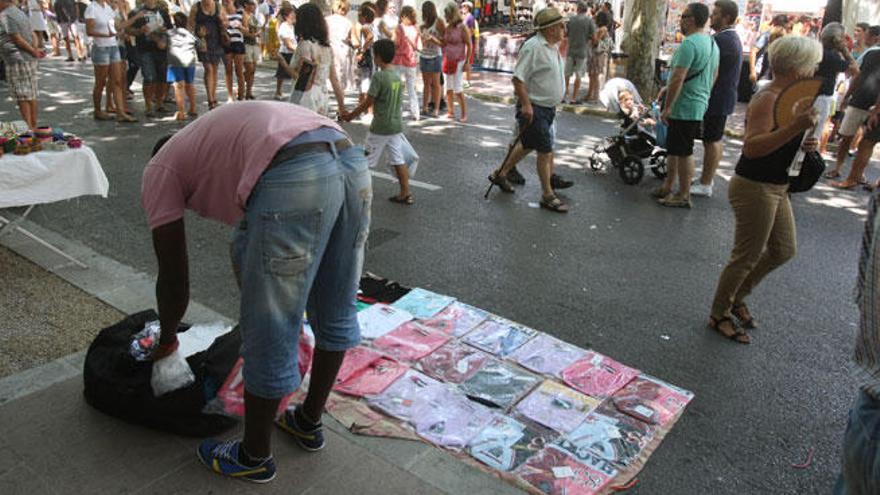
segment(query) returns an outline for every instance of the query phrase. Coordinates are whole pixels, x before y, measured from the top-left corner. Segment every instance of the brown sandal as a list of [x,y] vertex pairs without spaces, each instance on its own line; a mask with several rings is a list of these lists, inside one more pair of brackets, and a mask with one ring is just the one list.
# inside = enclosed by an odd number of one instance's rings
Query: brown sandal
[[[742,344],[751,344],[750,336],[736,327],[730,317],[723,317],[719,319],[712,317],[709,318],[708,328],[714,331],[720,335],[735,342]],[[726,333],[722,328],[722,324],[726,322],[730,323],[730,327],[733,331],[733,333]]]
[[754,318],[750,313],[745,303],[732,305],[731,312],[743,328],[750,329],[756,329],[757,325]]

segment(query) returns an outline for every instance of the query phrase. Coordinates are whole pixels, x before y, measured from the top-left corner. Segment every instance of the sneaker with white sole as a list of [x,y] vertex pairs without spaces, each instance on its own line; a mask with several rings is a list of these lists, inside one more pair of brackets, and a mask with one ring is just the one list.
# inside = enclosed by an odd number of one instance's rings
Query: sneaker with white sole
[[246,466],[240,463],[239,458],[240,441],[230,441],[222,442],[210,439],[202,442],[197,449],[197,455],[201,462],[215,473],[230,477],[258,483],[266,483],[275,479],[276,469],[273,457],[267,458],[255,466]]
[[315,424],[307,424],[308,420],[302,417],[302,412],[298,407],[294,411],[286,410],[274,423],[282,429],[292,435],[298,444],[305,450],[311,452],[315,452],[323,449],[325,445],[325,441],[323,433],[323,426],[321,423]]
[[712,197],[714,182],[707,185],[703,184],[696,180],[690,187],[690,193],[693,195],[707,197]]

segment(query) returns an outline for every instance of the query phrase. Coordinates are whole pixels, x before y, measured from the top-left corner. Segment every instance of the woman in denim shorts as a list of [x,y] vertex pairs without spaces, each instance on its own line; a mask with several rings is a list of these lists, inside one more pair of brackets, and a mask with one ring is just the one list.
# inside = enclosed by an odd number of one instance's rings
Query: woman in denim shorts
[[[124,102],[124,89],[120,71],[111,71],[111,65],[121,63],[121,56],[117,43],[117,34],[115,22],[115,12],[108,0],[96,0],[87,7],[85,14],[87,35],[93,38],[92,60],[94,65],[95,81],[93,92],[94,116],[95,120],[112,120],[113,116],[101,110],[101,99],[107,83],[116,102]],[[120,122],[138,122],[135,118],[124,111],[124,105],[118,105],[116,119]]]
[[445,30],[445,23],[438,17],[435,4],[427,0],[422,6],[422,15],[423,23],[420,27],[423,44],[423,48],[420,55],[420,70],[423,76],[423,113],[428,114],[431,109],[434,117],[439,117],[439,103],[441,98],[442,90],[440,75],[442,63],[441,39]]

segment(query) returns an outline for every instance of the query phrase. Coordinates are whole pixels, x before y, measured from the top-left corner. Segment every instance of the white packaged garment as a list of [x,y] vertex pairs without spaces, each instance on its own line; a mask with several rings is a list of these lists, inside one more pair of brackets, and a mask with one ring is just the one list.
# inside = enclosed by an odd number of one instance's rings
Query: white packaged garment
[[190,385],[195,382],[195,377],[188,363],[181,353],[178,349],[168,356],[153,363],[151,379],[151,385],[154,395],[157,397]]

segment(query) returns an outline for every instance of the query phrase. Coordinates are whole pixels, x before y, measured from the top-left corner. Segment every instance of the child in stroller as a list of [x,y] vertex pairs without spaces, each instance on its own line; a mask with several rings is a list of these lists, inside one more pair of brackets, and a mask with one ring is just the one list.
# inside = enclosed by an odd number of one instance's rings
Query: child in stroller
[[[624,183],[632,185],[640,182],[643,176],[646,160],[656,178],[664,178],[666,174],[666,152],[662,147],[665,137],[665,127],[658,121],[659,105],[653,102],[650,110],[645,108],[634,85],[626,79],[616,78],[607,82],[600,95],[600,99],[607,109],[617,113],[621,120],[619,133],[606,138],[595,147],[590,159],[590,165],[593,170],[600,170],[608,163],[617,168]],[[656,127],[658,136],[648,131],[643,125]],[[647,117],[649,113],[654,113],[654,118]]]

